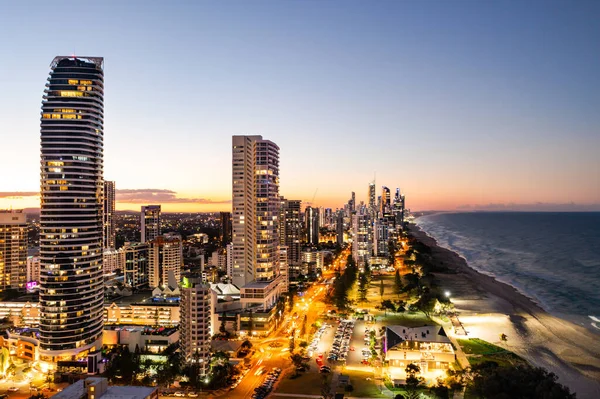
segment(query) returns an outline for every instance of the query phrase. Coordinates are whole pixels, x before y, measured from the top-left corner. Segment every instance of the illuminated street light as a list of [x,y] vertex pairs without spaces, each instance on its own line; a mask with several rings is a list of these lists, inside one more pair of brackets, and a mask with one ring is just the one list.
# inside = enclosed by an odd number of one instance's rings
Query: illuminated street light
[[451,294],[450,291],[445,291],[445,295],[448,299],[449,298]]

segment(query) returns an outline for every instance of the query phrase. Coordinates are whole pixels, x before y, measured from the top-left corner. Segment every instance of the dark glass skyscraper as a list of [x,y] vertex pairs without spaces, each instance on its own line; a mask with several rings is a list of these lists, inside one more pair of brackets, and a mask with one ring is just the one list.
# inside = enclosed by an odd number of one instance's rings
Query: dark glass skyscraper
[[42,103],[41,136],[41,214],[40,253],[41,266],[40,279],[40,355],[42,361],[54,361],[72,358],[87,351],[100,348],[103,328],[103,298],[104,294],[102,259],[103,221],[103,58],[89,57],[59,56],[53,60]]

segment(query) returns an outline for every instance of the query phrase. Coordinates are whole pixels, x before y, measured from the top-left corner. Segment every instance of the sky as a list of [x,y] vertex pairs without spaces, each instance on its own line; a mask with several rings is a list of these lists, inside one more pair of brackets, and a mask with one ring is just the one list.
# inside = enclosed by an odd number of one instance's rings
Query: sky
[[359,201],[366,201],[368,184],[376,178],[376,186],[400,187],[411,210],[499,209],[547,209],[600,210],[600,2],[596,1],[320,1],[188,1],[21,2],[0,0],[0,208],[39,207],[39,133],[41,99],[51,60],[58,55],[101,56],[105,58],[104,179],[116,181],[118,208],[138,210],[142,204],[161,203],[165,211],[214,211],[231,209],[231,135],[261,135],[280,146],[280,195],[327,207],[342,207],[354,190]]

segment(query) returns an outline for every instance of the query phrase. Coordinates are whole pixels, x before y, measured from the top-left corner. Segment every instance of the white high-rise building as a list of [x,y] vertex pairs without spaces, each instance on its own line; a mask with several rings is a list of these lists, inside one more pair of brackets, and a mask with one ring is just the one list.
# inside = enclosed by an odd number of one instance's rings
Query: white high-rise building
[[278,221],[280,201],[279,196],[279,147],[274,143],[259,136],[233,136],[232,142],[233,164],[232,186],[233,196],[233,256],[232,279],[233,284],[242,288],[241,299],[244,304],[262,304],[266,309],[275,303],[279,295],[279,230]]
[[161,205],[148,205],[141,207],[140,221],[140,225],[141,241],[143,243],[151,241],[161,235]]
[[352,250],[353,258],[360,270],[365,266],[364,265],[369,263],[372,251],[372,225],[369,213],[362,207],[357,213],[352,216],[352,231],[353,235]]
[[176,282],[180,281],[183,264],[183,249],[181,236],[175,234],[169,233],[162,236],[157,237],[149,243],[149,284],[151,288],[164,287],[169,281],[169,274],[172,274]]
[[59,56],[52,61],[50,75],[46,83],[42,104],[41,127],[41,145],[40,280],[40,323],[39,327],[40,361],[51,364],[59,360],[71,360],[90,351],[99,350],[102,346],[104,291],[102,259],[103,233],[103,84],[103,57],[92,57]]
[[22,210],[0,210],[0,292],[9,289],[24,290],[27,282],[27,252],[28,234],[26,216]]
[[179,326],[180,342],[180,349],[182,352],[182,360],[185,364],[198,366],[198,373],[203,376],[209,372],[210,347],[212,332],[211,326],[212,306],[212,292],[209,284],[205,284],[200,276],[187,273],[184,275],[180,286],[180,322]]

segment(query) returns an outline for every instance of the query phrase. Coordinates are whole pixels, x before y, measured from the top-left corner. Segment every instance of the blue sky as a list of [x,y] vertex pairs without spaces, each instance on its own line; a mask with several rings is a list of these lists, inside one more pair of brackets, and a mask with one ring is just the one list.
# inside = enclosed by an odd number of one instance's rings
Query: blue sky
[[[52,58],[57,55],[105,56],[105,178],[115,180],[120,189],[172,190],[169,209],[227,209],[231,193],[231,134],[261,134],[281,147],[281,194],[310,201],[316,189],[315,203],[337,207],[355,190],[360,201],[366,199],[367,186],[376,172],[378,186],[402,187],[413,209],[453,209],[463,205],[554,203],[600,204],[600,36],[599,1],[394,1],[94,2],[43,2],[3,3],[0,24],[2,57],[0,72],[0,140],[10,148],[0,159],[0,192],[36,192],[39,187],[39,114],[42,91]],[[4,195],[0,207],[30,206],[37,201],[34,196]],[[121,208],[138,209],[138,202],[120,204]]]

